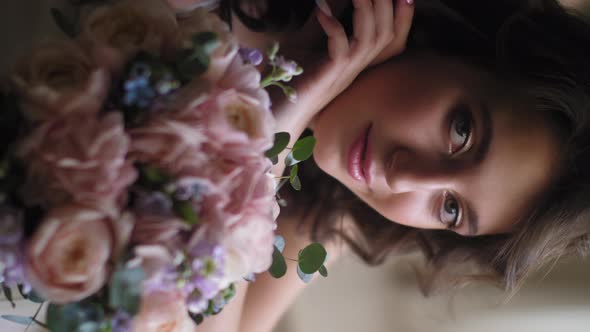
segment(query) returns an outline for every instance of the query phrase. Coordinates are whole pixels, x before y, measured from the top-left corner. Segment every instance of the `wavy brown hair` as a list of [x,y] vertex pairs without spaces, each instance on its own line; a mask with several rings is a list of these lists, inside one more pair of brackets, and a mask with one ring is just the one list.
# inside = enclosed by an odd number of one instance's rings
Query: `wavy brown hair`
[[[421,230],[397,224],[381,216],[357,198],[339,182],[324,173],[311,161],[300,166],[304,190],[302,194],[288,193],[290,206],[285,212],[311,221],[308,225],[315,240],[323,240],[337,235],[343,237],[353,250],[369,264],[379,264],[392,252],[422,251],[438,280],[461,282],[481,278],[494,280],[505,289],[516,290],[526,276],[546,263],[555,261],[563,256],[590,253],[590,26],[579,14],[567,11],[554,0],[524,1],[416,0],[416,14],[407,49],[428,51],[477,65],[485,70],[519,83],[535,102],[535,110],[552,118],[553,128],[561,139],[561,171],[557,179],[538,201],[528,218],[519,222],[516,230],[508,234],[466,237],[444,230]],[[310,13],[309,1],[280,1],[280,8],[270,6],[260,17],[252,18],[240,9],[244,1],[229,0],[222,7],[226,14],[233,9],[239,17],[256,29],[288,30],[301,25]],[[339,222],[341,215],[352,215],[354,222],[354,233],[343,231]],[[340,18],[345,25],[350,22],[351,8]],[[290,18],[277,20],[273,17]]]

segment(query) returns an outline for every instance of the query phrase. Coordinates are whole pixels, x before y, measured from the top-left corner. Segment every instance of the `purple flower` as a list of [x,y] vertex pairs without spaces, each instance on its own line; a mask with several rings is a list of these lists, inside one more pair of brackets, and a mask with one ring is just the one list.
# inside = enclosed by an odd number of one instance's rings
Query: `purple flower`
[[23,214],[21,210],[9,206],[3,205],[0,208],[0,246],[13,246],[19,244],[23,238]]
[[272,65],[279,68],[280,72],[278,80],[290,81],[293,76],[300,75],[303,71],[301,67],[294,61],[285,59],[284,57],[279,55],[272,61]]
[[164,194],[160,192],[145,192],[141,191],[137,193],[134,203],[134,209],[138,214],[145,215],[168,216],[173,216],[173,204],[171,200]]
[[187,299],[187,307],[190,312],[196,314],[204,312],[208,307],[208,304],[209,300],[202,295],[198,290],[196,290],[192,293],[191,293]]
[[131,316],[126,312],[120,310],[116,312],[111,321],[112,331],[113,332],[130,332],[134,329],[132,327],[133,320]]
[[0,247],[0,283],[4,283],[7,287],[13,287],[19,284],[23,284],[27,285],[27,289],[29,287],[24,275],[24,269],[23,260],[21,252],[20,247]]
[[243,61],[255,65],[253,66],[257,66],[261,64],[263,60],[263,56],[261,52],[257,49],[253,48],[241,47],[238,52],[241,57]]

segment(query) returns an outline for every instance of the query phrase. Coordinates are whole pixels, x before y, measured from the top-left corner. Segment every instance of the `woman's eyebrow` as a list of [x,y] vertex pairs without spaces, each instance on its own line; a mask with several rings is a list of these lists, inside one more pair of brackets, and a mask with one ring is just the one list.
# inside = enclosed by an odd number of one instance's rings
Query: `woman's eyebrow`
[[477,165],[484,159],[489,149],[492,139],[493,134],[491,112],[488,103],[482,100],[480,103],[480,118],[481,123],[480,127],[482,132],[481,131],[480,139],[479,143],[474,154],[474,161]]

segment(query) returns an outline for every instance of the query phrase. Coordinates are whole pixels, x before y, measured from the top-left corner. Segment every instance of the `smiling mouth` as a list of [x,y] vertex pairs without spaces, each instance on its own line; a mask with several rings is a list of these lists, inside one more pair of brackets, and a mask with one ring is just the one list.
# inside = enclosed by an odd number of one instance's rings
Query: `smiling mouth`
[[368,171],[371,163],[370,158],[370,153],[369,134],[372,127],[371,123],[368,128],[354,141],[350,149],[348,160],[348,171],[350,176],[357,181],[361,182],[368,183],[369,177]]

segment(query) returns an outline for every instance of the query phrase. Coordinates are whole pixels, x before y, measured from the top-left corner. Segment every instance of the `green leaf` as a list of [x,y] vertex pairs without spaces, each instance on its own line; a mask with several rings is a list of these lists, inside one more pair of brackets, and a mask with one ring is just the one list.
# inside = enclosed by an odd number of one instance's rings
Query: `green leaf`
[[297,267],[297,273],[300,279],[305,283],[309,283],[312,279],[313,278],[313,274],[310,274],[304,273],[301,269],[299,265]]
[[173,207],[176,214],[189,224],[193,226],[199,224],[199,218],[189,201],[174,200],[174,204]]
[[81,322],[80,321],[81,319],[80,314],[81,308],[78,303],[74,303],[65,305],[59,305],[51,303],[48,308],[46,317],[47,321],[48,329],[53,332],[67,332],[76,331]]
[[324,266],[326,265],[322,265],[318,271],[319,272],[321,276],[326,277],[328,276],[328,271],[326,267]]
[[88,321],[79,325],[76,332],[100,332],[101,330],[101,324],[97,322],[92,321]]
[[284,251],[285,245],[285,240],[282,236],[278,235],[276,235],[274,239],[274,245],[281,253]]
[[316,143],[316,139],[312,136],[307,136],[297,141],[294,146],[292,151],[294,159],[300,161],[304,161],[311,157]]
[[15,302],[14,302],[11,288],[7,287],[6,285],[2,284],[2,287],[3,293],[5,297],[10,303],[13,309],[14,308],[16,307]]
[[291,151],[285,158],[285,165],[288,166],[292,166],[302,161],[299,160],[296,160],[293,156],[293,151]]
[[271,266],[268,270],[272,277],[277,278],[277,279],[282,277],[286,274],[287,268],[286,262],[280,250],[275,246],[274,248],[273,255],[273,261]]
[[76,36],[76,32],[74,23],[70,22],[70,21],[59,9],[55,8],[51,8],[50,11],[52,17],[57,26],[65,33],[68,37],[73,38]]
[[317,243],[312,243],[302,250],[299,255],[298,265],[304,273],[308,274],[312,274],[318,271],[325,262],[327,256],[327,252],[321,244]]
[[163,172],[156,167],[148,166],[142,166],[140,169],[142,177],[151,185],[156,186],[160,186],[165,184],[170,181],[169,177]]
[[194,314],[189,312],[189,315],[190,317],[196,325],[200,325],[203,321],[204,320],[204,316],[201,314]]
[[2,315],[1,317],[4,319],[18,324],[27,326],[33,323],[33,317],[26,316],[8,315]]
[[110,286],[109,299],[109,306],[114,309],[121,309],[134,316],[139,310],[141,297],[141,284],[145,277],[145,274],[142,268],[136,268],[124,269],[119,269],[113,273]]
[[28,300],[34,303],[39,303],[37,304],[43,303],[46,301],[45,299],[33,290],[34,291],[29,292],[27,295]]
[[275,134],[273,147],[266,151],[265,155],[269,158],[277,157],[287,146],[290,140],[290,134],[286,132],[280,132]]
[[291,185],[295,190],[300,191],[301,189],[301,184],[300,180],[298,176],[298,165],[294,165],[291,169],[290,173],[290,177],[289,180]]

